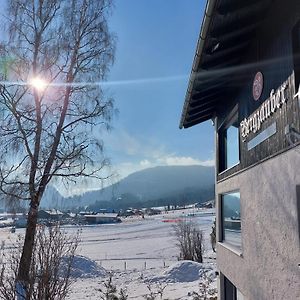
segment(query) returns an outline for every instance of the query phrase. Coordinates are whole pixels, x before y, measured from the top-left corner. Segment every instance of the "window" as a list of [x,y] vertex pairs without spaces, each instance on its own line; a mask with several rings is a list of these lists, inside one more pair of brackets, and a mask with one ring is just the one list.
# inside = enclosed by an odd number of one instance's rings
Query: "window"
[[293,55],[293,59],[295,78],[295,88],[297,92],[299,86],[300,80],[300,21],[298,21],[298,22],[294,27],[292,31],[292,43]]
[[240,160],[239,141],[239,133],[238,110],[238,106],[236,106],[225,121],[221,127],[219,131],[219,136],[220,140],[219,147],[219,160],[220,164],[219,167],[219,171],[221,172],[234,166],[238,164]]
[[240,198],[240,192],[232,192],[230,193],[222,194],[221,197],[222,223],[222,241],[227,243],[241,250],[241,221]]
[[244,300],[244,298],[241,292],[235,287],[233,283],[224,276],[224,288],[225,300]]

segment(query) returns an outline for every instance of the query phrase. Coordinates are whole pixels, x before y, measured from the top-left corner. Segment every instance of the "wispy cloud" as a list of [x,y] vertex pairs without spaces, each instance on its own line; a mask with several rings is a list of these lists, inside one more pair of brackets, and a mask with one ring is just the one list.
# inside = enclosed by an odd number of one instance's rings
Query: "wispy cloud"
[[134,172],[142,170],[148,168],[159,166],[188,166],[193,165],[210,166],[214,166],[216,162],[212,159],[204,160],[197,159],[192,157],[182,156],[175,156],[171,154],[165,154],[157,158],[149,158],[145,159],[135,162],[124,162],[113,167],[122,179],[123,178]]
[[178,153],[168,151],[165,145],[156,140],[143,137],[138,138],[130,134],[124,130],[119,130],[113,135],[108,135],[105,139],[105,143],[108,153],[113,152],[112,165],[110,169],[106,170],[107,174],[116,174],[109,179],[103,182],[103,185],[98,181],[90,179],[81,181],[79,179],[76,185],[76,189],[71,189],[68,193],[75,194],[81,194],[86,191],[90,190],[99,189],[102,187],[108,186],[133,173],[148,168],[160,166],[187,166],[191,165],[214,166],[215,162],[213,158],[213,152],[207,160],[202,160],[196,157],[181,155]]
[[192,157],[184,156],[175,156],[169,155],[171,156],[166,156],[157,160],[157,162],[162,164],[163,165],[169,165],[167,166],[174,165],[178,166],[193,165],[212,166],[214,166],[215,162],[214,160],[208,160],[202,161],[198,159]]
[[200,160],[192,157],[182,156],[177,156],[166,154],[158,158],[151,158],[145,159],[135,162],[125,162],[114,166],[114,168],[119,175],[120,179],[125,177],[135,172],[140,171],[144,169],[149,168],[160,166],[188,166],[193,165],[210,166],[214,166],[216,162],[212,159],[208,160]]
[[196,157],[181,155],[178,153],[169,151],[163,142],[141,136],[140,137],[136,137],[124,130],[118,130],[116,134],[108,136],[106,141],[109,146],[109,150],[114,152],[119,158],[120,163],[113,163],[113,169],[119,174],[120,178],[127,176],[132,173],[144,169],[159,166],[169,166],[173,165],[177,166],[192,165],[213,166],[215,162],[213,158],[213,153],[207,160],[202,160]]

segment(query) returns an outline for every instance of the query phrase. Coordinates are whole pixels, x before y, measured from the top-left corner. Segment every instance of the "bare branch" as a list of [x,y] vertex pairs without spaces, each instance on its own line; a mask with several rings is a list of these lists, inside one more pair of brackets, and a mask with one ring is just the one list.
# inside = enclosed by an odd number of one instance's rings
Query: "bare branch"
[[[30,199],[27,229],[17,278],[26,291],[36,228],[37,212],[46,187],[53,178],[75,181],[80,177],[102,180],[111,176],[103,172],[110,162],[102,156],[103,148],[100,133],[102,127],[108,128],[113,114],[113,101],[105,95],[100,86],[83,85],[92,80],[101,80],[105,78],[113,62],[115,46],[115,40],[108,28],[108,19],[112,4],[112,0],[72,0],[68,1],[54,0],[49,1],[21,0],[8,0],[8,29],[9,41],[4,41],[0,54],[0,58],[9,61],[7,71],[4,75],[6,81],[11,83],[0,87],[0,191],[15,199]],[[32,77],[42,77],[49,84],[44,90],[39,90],[29,84]]]

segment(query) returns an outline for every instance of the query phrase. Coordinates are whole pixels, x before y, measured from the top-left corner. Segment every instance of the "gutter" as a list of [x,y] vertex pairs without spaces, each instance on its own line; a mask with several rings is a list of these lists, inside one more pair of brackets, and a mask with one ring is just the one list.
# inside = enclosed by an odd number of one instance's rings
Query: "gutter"
[[200,35],[198,39],[195,56],[194,57],[192,68],[189,81],[184,104],[181,117],[179,128],[182,130],[185,117],[186,116],[194,84],[194,81],[196,77],[197,73],[197,69],[199,65],[204,47],[204,45],[208,35],[208,30],[212,19],[212,15],[214,11],[215,5],[217,1],[218,0],[207,0],[206,8],[205,11],[204,16],[201,27]]

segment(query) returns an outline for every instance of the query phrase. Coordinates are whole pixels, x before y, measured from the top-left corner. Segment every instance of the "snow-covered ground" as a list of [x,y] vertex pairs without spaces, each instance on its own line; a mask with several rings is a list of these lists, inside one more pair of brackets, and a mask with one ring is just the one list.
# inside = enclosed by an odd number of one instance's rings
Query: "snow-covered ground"
[[[103,288],[103,284],[113,273],[113,281],[118,288],[126,289],[130,299],[144,299],[146,295],[164,288],[163,299],[192,299],[191,292],[199,292],[199,286],[204,274],[212,280],[211,286],[216,288],[215,261],[215,256],[211,249],[209,236],[214,218],[214,210],[184,210],[175,211],[155,216],[122,219],[122,223],[90,226],[83,227],[81,235],[82,241],[77,252],[76,262],[74,275],[75,281],[68,299],[72,300],[83,299],[101,299],[99,289]],[[178,261],[178,250],[176,246],[176,239],[172,230],[173,221],[183,218],[189,214],[191,219],[200,224],[206,239],[205,246],[204,263],[200,264],[187,261]],[[12,236],[8,229],[1,229],[0,242]],[[73,227],[65,227],[69,233],[75,232],[79,228]],[[22,232],[19,228],[17,231]]]

